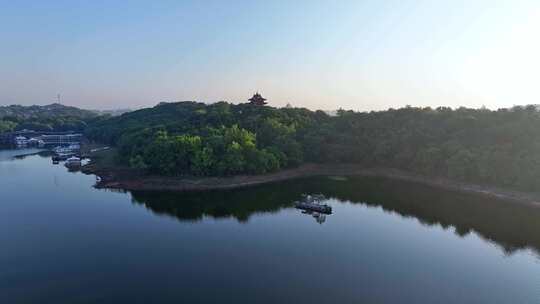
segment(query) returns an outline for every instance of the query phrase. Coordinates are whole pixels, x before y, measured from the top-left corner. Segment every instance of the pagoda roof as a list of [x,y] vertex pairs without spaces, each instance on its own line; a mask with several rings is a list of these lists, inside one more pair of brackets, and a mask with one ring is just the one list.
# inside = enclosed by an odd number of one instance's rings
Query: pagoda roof
[[256,93],[249,99],[247,100],[252,101],[264,101],[267,99],[263,98],[258,92]]

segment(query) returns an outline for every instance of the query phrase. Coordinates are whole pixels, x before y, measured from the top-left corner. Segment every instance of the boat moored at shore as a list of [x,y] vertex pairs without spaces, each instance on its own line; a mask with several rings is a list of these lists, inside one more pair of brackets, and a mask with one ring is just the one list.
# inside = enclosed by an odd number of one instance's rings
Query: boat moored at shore
[[73,156],[67,159],[65,163],[65,166],[69,168],[76,168],[81,167],[81,165],[82,163],[80,158]]

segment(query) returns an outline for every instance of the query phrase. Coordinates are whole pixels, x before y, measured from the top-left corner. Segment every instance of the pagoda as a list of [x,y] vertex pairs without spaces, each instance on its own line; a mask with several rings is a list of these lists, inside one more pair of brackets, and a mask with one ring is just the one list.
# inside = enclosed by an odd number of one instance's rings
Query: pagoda
[[258,92],[254,94],[252,98],[248,99],[251,105],[262,106],[267,105],[265,97],[264,99]]

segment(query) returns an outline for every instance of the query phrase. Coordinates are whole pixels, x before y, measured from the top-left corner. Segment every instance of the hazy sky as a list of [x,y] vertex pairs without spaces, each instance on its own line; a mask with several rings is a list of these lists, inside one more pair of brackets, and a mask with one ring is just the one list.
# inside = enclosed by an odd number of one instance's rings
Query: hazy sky
[[453,0],[443,1],[365,1],[355,0],[315,1],[97,1],[0,1],[0,104],[43,104],[53,102],[57,93],[62,94],[62,103],[89,108],[115,108],[149,106],[162,101],[195,100],[209,102],[221,100],[243,102],[257,89],[275,106],[290,104],[312,108],[373,110],[410,105],[489,107],[493,108],[540,102],[540,1]]

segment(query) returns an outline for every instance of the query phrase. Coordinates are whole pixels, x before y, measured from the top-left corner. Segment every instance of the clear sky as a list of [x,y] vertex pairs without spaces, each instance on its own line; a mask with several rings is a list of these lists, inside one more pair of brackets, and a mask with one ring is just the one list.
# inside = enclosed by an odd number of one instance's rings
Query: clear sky
[[206,102],[222,101],[243,102],[258,89],[275,107],[289,103],[314,109],[334,109],[377,110],[408,105],[423,106],[458,106],[499,108],[519,104],[540,103],[540,0],[494,0],[369,1],[353,0],[325,1],[312,0],[282,1],[179,1],[24,1],[0,0],[0,104],[44,104],[53,102],[59,92],[63,103],[88,108],[116,108],[150,106],[162,101],[196,100]]

